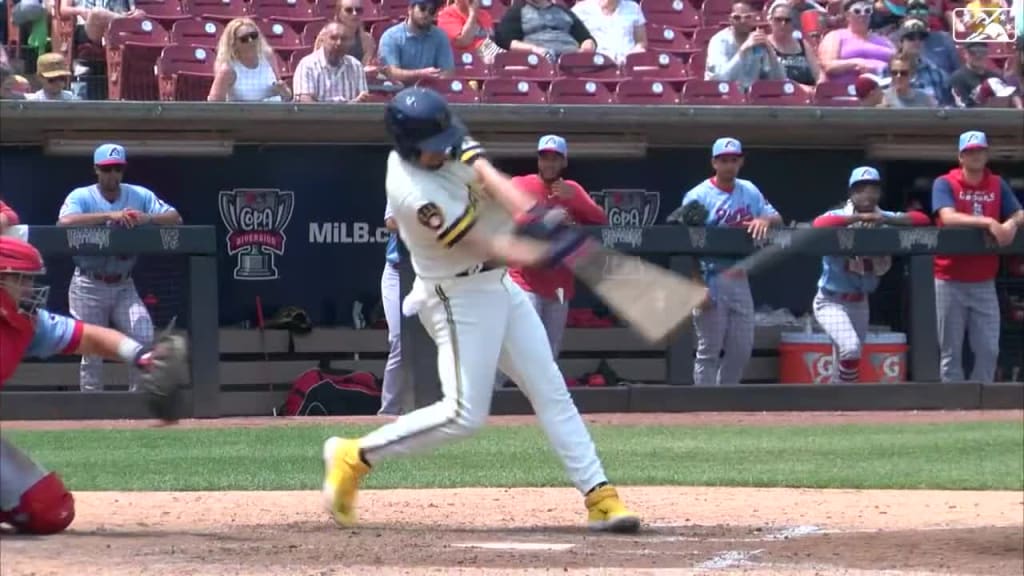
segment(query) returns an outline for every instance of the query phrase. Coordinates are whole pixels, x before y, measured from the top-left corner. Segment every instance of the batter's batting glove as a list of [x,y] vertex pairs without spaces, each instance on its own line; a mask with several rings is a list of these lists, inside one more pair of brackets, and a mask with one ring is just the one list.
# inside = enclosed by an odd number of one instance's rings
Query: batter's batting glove
[[477,159],[486,157],[486,151],[481,144],[470,136],[467,135],[459,146],[453,150],[454,158],[460,162],[471,166]]
[[709,215],[708,208],[698,201],[691,201],[678,208],[671,213],[667,219],[668,222],[674,222],[688,226],[705,226]]
[[568,227],[568,215],[563,208],[550,208],[537,203],[516,218],[516,232],[521,235],[540,240],[549,240],[558,232]]
[[135,364],[142,374],[140,390],[146,397],[149,410],[157,418],[167,423],[176,422],[179,417],[181,390],[189,381],[188,358],[188,340],[184,333],[173,333],[174,319],[170,324],[157,338],[153,345],[142,349],[136,357]]

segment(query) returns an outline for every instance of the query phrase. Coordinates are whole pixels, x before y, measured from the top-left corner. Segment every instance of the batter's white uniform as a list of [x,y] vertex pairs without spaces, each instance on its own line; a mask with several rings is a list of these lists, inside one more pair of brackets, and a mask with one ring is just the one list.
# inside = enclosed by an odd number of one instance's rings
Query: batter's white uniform
[[402,240],[408,248],[417,277],[412,290],[403,303],[404,315],[417,314],[436,344],[438,369],[444,398],[438,402],[408,414],[366,436],[359,442],[366,459],[374,463],[385,457],[418,452],[479,431],[489,415],[496,367],[515,380],[530,400],[544,430],[576,487],[584,493],[607,479],[588,432],[574,404],[550,349],[543,325],[525,293],[507,277],[505,266],[491,268],[460,240],[473,226],[488,234],[511,230],[513,223],[501,206],[475,192],[475,172],[461,163],[449,162],[435,172],[404,161],[395,151],[390,152],[386,182],[387,193]]

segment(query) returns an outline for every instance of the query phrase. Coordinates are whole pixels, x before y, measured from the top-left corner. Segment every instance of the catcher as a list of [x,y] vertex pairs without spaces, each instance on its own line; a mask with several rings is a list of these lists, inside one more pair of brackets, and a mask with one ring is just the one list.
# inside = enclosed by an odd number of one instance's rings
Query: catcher
[[[44,358],[57,354],[93,354],[135,365],[144,374],[140,388],[147,395],[150,408],[157,417],[167,422],[174,422],[179,386],[187,381],[187,343],[184,336],[166,332],[158,338],[154,347],[148,348],[119,332],[51,313],[41,308],[48,296],[49,287],[37,284],[36,279],[46,272],[40,252],[28,243],[12,236],[0,236],[0,388],[13,373],[24,357]],[[74,519],[74,500],[56,473],[45,470],[6,440],[0,439],[0,524],[8,524],[17,531],[30,534],[51,534],[63,531]]]

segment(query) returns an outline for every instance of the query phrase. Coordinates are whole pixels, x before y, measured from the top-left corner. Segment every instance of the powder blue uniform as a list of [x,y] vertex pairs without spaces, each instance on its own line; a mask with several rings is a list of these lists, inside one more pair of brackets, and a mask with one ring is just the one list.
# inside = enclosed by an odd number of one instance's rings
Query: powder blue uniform
[[59,354],[72,354],[78,346],[84,326],[81,322],[65,316],[52,313],[42,309],[37,309],[34,336],[24,356],[43,359]]
[[[384,372],[380,415],[400,415],[402,411],[401,403],[405,382],[401,367],[401,297],[399,271],[399,257],[398,234],[391,232],[386,247],[386,261],[381,280],[381,297],[388,328],[389,353]],[[389,201],[385,213],[385,220],[393,216]]]
[[[113,326],[146,346],[153,338],[152,321],[145,306],[139,297],[131,275],[136,261],[135,256],[75,256],[76,268],[69,287],[69,306],[72,316],[87,323],[102,326]],[[119,198],[113,202],[106,201],[96,185],[76,188],[68,195],[59,213],[60,217],[77,214],[112,212],[129,209],[153,215],[171,212],[174,208],[162,201],[149,189],[136,185],[121,183]],[[80,386],[83,391],[99,391],[103,389],[102,376],[102,358],[97,356],[83,356],[80,373]],[[131,391],[137,388],[139,375],[133,371],[128,378]]]
[[[748,280],[744,274],[738,277],[724,277],[719,274],[736,263],[736,259],[720,258],[705,258],[700,261],[701,271],[712,301],[707,308],[694,310],[694,323],[698,340],[694,371],[694,385],[738,384],[752,353],[754,334],[754,308]],[[756,218],[773,216],[778,213],[753,183],[748,180],[736,178],[734,191],[727,192],[719,188],[709,178],[685,193],[682,204],[697,200],[709,210],[706,226],[738,227]]]

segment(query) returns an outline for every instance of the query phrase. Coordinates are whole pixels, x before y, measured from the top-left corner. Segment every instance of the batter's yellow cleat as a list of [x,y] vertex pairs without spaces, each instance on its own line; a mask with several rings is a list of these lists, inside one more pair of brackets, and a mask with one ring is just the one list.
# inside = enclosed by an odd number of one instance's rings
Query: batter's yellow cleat
[[615,488],[609,485],[605,485],[592,491],[585,499],[585,504],[588,510],[588,525],[591,530],[621,533],[633,533],[638,532],[641,524],[640,518],[626,507],[620,499]]
[[323,448],[323,456],[325,467],[325,475],[322,491],[325,507],[337,524],[344,527],[354,526],[357,521],[355,505],[360,480],[369,472],[370,468],[361,458],[358,440],[332,437],[325,441]]

